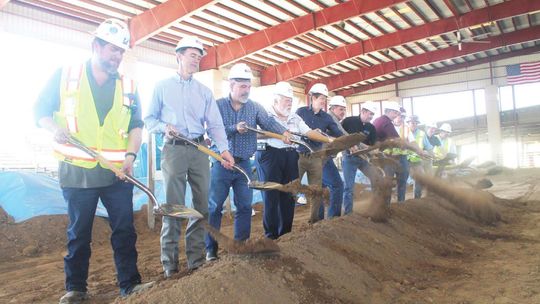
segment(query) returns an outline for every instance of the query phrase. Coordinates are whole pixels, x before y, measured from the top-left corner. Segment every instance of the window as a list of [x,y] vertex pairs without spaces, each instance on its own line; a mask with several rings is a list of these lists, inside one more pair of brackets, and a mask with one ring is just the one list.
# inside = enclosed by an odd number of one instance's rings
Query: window
[[486,107],[485,94],[485,90],[483,89],[477,89],[479,90],[474,90],[475,103],[476,111],[476,115],[485,115],[486,113]]
[[513,110],[513,101],[512,90],[512,86],[506,86],[502,87],[499,87],[500,110],[501,111]]
[[360,115],[360,113],[361,107],[359,103],[356,103],[351,105],[352,112],[352,116],[356,116]]
[[425,96],[418,97],[414,97],[414,113],[419,116],[422,122],[436,122],[474,116],[473,99],[472,91],[461,91],[463,92],[458,92]]
[[413,115],[413,109],[412,98],[403,98],[402,101],[403,108],[406,110],[407,115]]
[[540,82],[533,83],[518,85],[514,85],[515,98],[516,108],[520,108],[532,106],[536,105],[540,105]]

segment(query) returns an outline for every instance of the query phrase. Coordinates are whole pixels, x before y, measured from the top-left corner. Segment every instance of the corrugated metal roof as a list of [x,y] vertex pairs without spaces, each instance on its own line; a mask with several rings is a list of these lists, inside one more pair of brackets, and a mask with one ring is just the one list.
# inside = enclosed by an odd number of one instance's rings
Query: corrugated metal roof
[[[489,18],[477,24],[460,25],[471,14],[488,9],[495,11],[502,5],[509,5],[503,0],[435,0],[379,1],[389,5],[358,15],[350,16],[334,22],[319,21],[315,14],[320,13],[323,19],[332,17],[324,13],[331,8],[338,9],[352,1],[326,0],[225,0],[219,1],[196,0],[183,3],[188,7],[197,7],[168,25],[159,28],[148,38],[174,47],[178,40],[187,35],[198,35],[208,48],[216,48],[217,59],[224,55],[219,47],[223,45],[232,46],[231,41],[239,41],[240,47],[235,46],[227,51],[234,52],[251,47],[246,43],[257,44],[257,49],[224,61],[219,65],[228,66],[240,61],[248,63],[264,75],[276,76],[274,80],[264,80],[266,85],[279,80],[290,80],[306,84],[313,81],[332,83],[331,89],[337,91],[370,83],[386,82],[393,79],[430,70],[445,68],[526,48],[537,51],[539,43],[538,39],[524,37],[523,43],[504,44],[490,48],[491,44],[504,34],[521,32],[540,25],[540,16],[537,1],[528,1],[531,9],[517,15],[509,15],[498,20]],[[11,0],[12,5],[28,5],[88,22],[97,24],[106,18],[112,17],[130,20],[149,10],[155,11],[158,19],[162,15],[155,9],[170,3],[164,0]],[[366,69],[373,69],[385,64],[417,60],[420,64],[397,69],[356,82],[349,79],[341,84],[334,79],[355,71],[359,73]],[[411,42],[401,32],[444,19],[453,20],[454,28],[443,33],[426,30],[424,35]],[[422,54],[433,54],[448,48],[464,48],[481,43],[487,46],[474,54],[454,55],[448,60],[434,56],[432,61],[418,60]],[[315,27],[307,31],[301,30],[297,35],[292,31],[284,33],[274,29],[279,25],[309,15],[313,16]],[[346,46],[370,50],[346,57],[338,53]],[[394,45],[381,47],[369,45],[394,33]],[[265,30],[267,41],[249,41],[245,38]],[[341,56],[339,60],[316,56]],[[285,37],[272,44],[277,35]],[[521,0],[514,0],[509,3],[528,2]],[[293,29],[306,25],[297,23]],[[277,71],[278,76],[273,75],[272,68]],[[358,4],[366,1],[351,0]]]

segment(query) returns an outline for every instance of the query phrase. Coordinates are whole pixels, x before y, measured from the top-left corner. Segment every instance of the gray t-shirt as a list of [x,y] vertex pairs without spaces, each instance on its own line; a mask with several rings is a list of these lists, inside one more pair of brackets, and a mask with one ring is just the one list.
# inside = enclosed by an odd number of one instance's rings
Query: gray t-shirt
[[[115,175],[111,170],[103,168],[100,164],[91,169],[84,168],[72,165],[68,163],[59,161],[59,181],[62,188],[66,187],[75,188],[93,188],[111,186],[117,179]],[[97,84],[90,67],[90,60],[86,64],[87,75],[92,93],[95,101],[96,109],[101,125],[103,125],[106,116],[112,107],[115,91],[115,82],[119,75],[114,75],[101,86]],[[43,117],[52,117],[53,113],[59,110],[60,104],[60,86],[62,72],[60,68],[53,76],[42,91],[34,108],[36,122]],[[131,120],[129,124],[128,132],[135,128],[142,128],[144,124],[141,117],[139,96],[136,92],[133,97],[133,102]]]

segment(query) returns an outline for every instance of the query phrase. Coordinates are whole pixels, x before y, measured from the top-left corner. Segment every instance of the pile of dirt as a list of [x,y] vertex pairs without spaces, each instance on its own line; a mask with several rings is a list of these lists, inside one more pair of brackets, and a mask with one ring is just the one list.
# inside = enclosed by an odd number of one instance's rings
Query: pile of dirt
[[[34,257],[61,249],[64,250],[66,243],[66,230],[68,222],[67,215],[38,216],[16,224],[11,217],[0,207],[0,260],[15,260],[27,257]],[[96,217],[94,221],[93,230],[93,246],[109,245],[110,231],[109,223],[106,218]],[[146,221],[146,209],[144,206],[142,211],[136,213],[135,222],[139,234],[148,232]]]
[[470,241],[471,237],[489,233],[490,227],[485,227],[463,216],[455,206],[439,199],[430,198],[413,201],[403,205],[396,205],[391,208],[392,216],[384,223],[376,223],[358,214],[320,222],[312,226],[304,226],[282,237],[278,243],[281,249],[280,255],[263,258],[249,258],[227,255],[191,275],[172,280],[161,281],[149,291],[120,302],[133,303],[389,303],[399,299],[403,292],[411,288],[421,289],[437,281],[437,273],[458,272],[451,267],[442,268],[437,261],[439,257],[466,258],[472,252],[478,252],[475,243]]
[[[435,196],[391,205],[386,222],[375,222],[357,212],[367,203],[368,195],[360,186],[355,189],[355,214],[307,225],[310,205],[296,207],[293,231],[279,239],[280,255],[248,257],[219,252],[220,259],[192,273],[187,273],[183,242],[179,247],[181,273],[170,280],[163,280],[160,260],[159,217],[154,230],[147,229],[145,208],[136,214],[138,267],[144,281],[157,281],[157,285],[144,293],[119,299],[108,225],[103,219],[96,219],[88,283],[90,303],[360,303],[540,303],[538,255],[540,248],[540,177],[539,170],[515,171],[490,177],[494,185],[488,190],[500,198],[494,202],[505,221],[486,226],[466,215],[457,205]],[[15,253],[7,254],[13,244],[2,239],[0,254],[0,303],[55,303],[64,292],[63,260],[66,216],[39,217],[18,225],[6,220],[0,221],[0,232],[19,239]],[[254,206],[258,213],[252,220],[252,238],[263,236],[261,206]],[[221,231],[229,237],[233,234],[232,217],[225,213]],[[36,243],[42,244],[35,256],[26,257],[21,254],[24,247]],[[480,176],[475,176],[470,180],[475,182]]]

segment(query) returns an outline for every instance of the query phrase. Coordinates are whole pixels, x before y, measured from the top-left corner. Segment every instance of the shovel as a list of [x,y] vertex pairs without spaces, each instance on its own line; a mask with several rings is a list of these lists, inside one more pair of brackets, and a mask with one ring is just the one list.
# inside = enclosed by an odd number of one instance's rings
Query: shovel
[[153,212],[158,215],[175,217],[180,218],[192,218],[199,219],[204,217],[198,211],[178,204],[171,204],[167,203],[159,204],[153,193],[142,183],[129,174],[125,173],[100,154],[84,145],[84,144],[74,137],[69,137],[68,142],[72,145],[88,154],[93,158],[99,161],[99,163],[105,166],[116,174],[119,178],[127,180],[136,186],[148,195],[154,206]]
[[[226,236],[218,230],[211,226],[206,219],[200,219],[203,227],[226,251],[233,254],[248,255],[273,254],[279,252],[280,250],[277,244],[268,238],[256,239],[250,239],[243,241],[234,240]],[[224,161],[223,157],[210,149],[198,143],[177,133],[168,134],[176,140],[184,141],[192,145],[205,154],[214,158],[219,161]],[[248,183],[248,187],[256,189],[267,190],[265,183],[252,182],[248,174],[240,167],[234,164],[233,168],[245,176]]]
[[313,157],[324,158],[330,155],[334,155],[342,151],[350,148],[356,145],[367,137],[362,133],[353,133],[353,134],[341,136],[335,139],[327,145],[322,149],[311,154]]
[[[258,129],[247,126],[245,127],[249,130],[268,137],[278,139],[283,141],[283,140],[287,138],[283,135],[271,132]],[[313,150],[307,143],[300,139],[290,139],[290,141],[296,144],[306,147],[312,154]]]
[[[242,174],[246,178],[247,182],[249,188],[261,190],[273,190],[280,186],[282,185],[278,183],[268,182],[263,183],[263,182],[252,181],[249,176],[244,170],[244,169],[235,164],[233,168]],[[212,157],[220,162],[224,161],[223,157],[210,149],[204,146],[199,144],[194,141],[179,134],[169,134],[176,140],[184,141],[192,145],[205,154]]]

